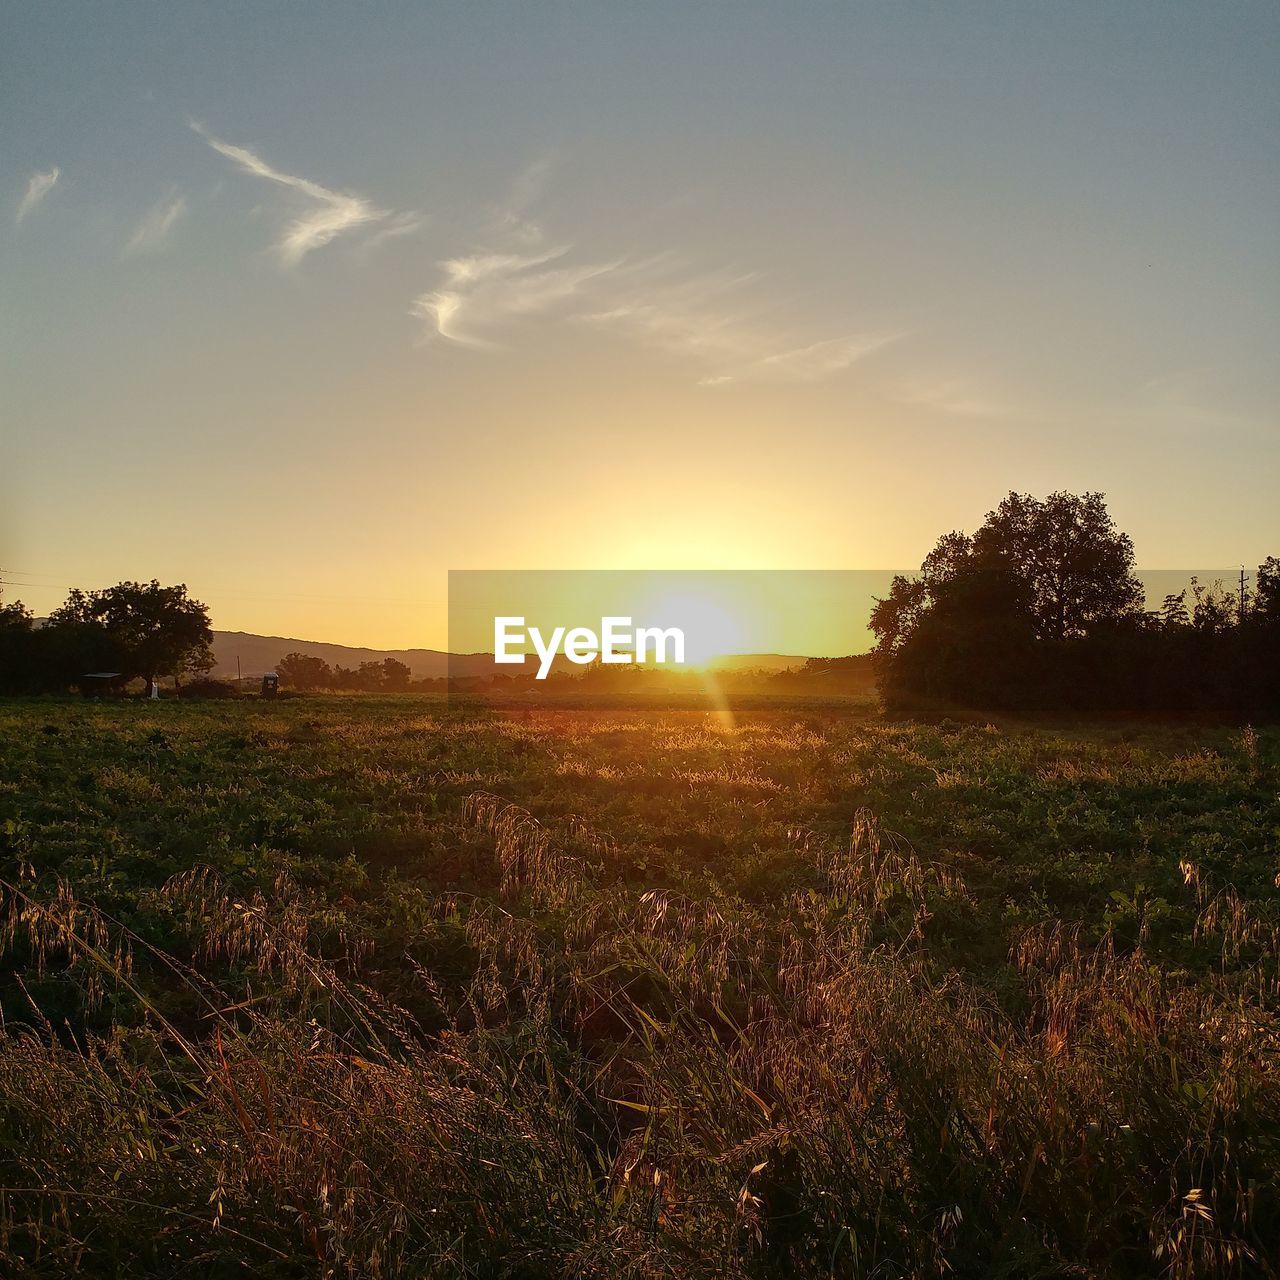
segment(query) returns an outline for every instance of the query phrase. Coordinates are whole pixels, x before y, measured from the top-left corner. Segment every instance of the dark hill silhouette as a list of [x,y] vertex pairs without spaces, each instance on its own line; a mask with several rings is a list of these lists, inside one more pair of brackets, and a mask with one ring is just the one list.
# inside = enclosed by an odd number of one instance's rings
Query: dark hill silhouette
[[[273,669],[286,654],[299,652],[320,658],[331,665],[358,668],[362,662],[380,662],[390,657],[406,664],[415,679],[442,677],[449,673],[449,656],[446,652],[432,649],[385,650],[348,646],[319,641],[230,631],[215,631],[212,648],[216,663],[212,675],[219,677],[236,676],[238,656],[243,676],[256,676]],[[459,672],[459,663],[466,669],[470,657],[476,658],[476,672],[488,670],[493,663],[489,655],[468,655],[455,660],[455,672]]]

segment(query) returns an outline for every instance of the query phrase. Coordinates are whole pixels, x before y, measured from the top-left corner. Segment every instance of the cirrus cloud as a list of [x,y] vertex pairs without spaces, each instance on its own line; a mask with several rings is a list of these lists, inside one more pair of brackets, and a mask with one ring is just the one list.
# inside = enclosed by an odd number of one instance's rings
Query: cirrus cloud
[[176,223],[184,216],[187,210],[186,198],[174,191],[155,204],[140,220],[125,247],[126,254],[156,252],[164,248]]
[[34,173],[30,177],[18,206],[16,216],[16,223],[20,224],[39,207],[59,180],[61,170],[57,165],[48,170]]
[[496,346],[489,334],[494,328],[516,319],[530,317],[570,303],[591,282],[615,269],[618,263],[594,263],[550,266],[570,252],[567,245],[541,253],[527,254],[480,252],[440,262],[445,277],[437,288],[420,295],[411,306],[411,315],[428,320],[436,335],[468,346]]
[[542,226],[530,213],[545,187],[549,167],[543,161],[519,175],[507,200],[489,208],[486,242],[437,263],[440,275],[434,286],[415,297],[410,314],[426,322],[429,337],[467,346],[490,349],[509,344],[529,323],[576,323],[619,334],[643,346],[670,352],[700,366],[699,384],[717,386],[748,379],[781,379],[809,383],[840,373],[905,335],[897,329],[875,328],[822,334],[802,317],[791,316],[758,272],[701,269],[669,250],[644,256],[626,252],[602,261],[596,254],[575,260],[575,245],[565,241],[548,248]]
[[276,184],[301,195],[309,204],[287,224],[276,248],[281,263],[286,266],[296,265],[309,253],[328,244],[341,234],[388,218],[389,211],[376,208],[366,197],[352,193],[333,190],[311,180],[276,169],[249,148],[223,142],[196,121],[190,125],[213,150],[232,162],[244,173]]

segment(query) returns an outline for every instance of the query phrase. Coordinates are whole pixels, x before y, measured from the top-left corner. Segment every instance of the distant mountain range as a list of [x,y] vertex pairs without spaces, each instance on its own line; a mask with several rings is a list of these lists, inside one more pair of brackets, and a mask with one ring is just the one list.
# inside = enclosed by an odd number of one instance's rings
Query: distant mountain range
[[[298,652],[319,658],[332,665],[356,669],[362,662],[380,662],[389,657],[408,665],[414,679],[437,678],[449,675],[488,675],[497,670],[510,675],[521,669],[508,666],[496,668],[491,654],[480,653],[451,656],[447,651],[420,648],[393,650],[354,647],[317,641],[230,631],[214,631],[213,652],[216,662],[212,674],[218,677],[236,677],[238,659],[240,672],[244,677],[257,676],[273,669],[286,654]],[[778,671],[802,665],[807,658],[797,655],[762,654],[758,655],[736,655],[720,659],[714,665],[723,670],[753,670]]]
[[[381,662],[389,656],[409,666],[414,679],[441,677],[449,673],[450,656],[447,652],[430,649],[385,650],[347,646],[325,642],[231,631],[214,631],[213,650],[216,664],[212,674],[219,677],[234,677],[237,673],[237,660],[243,676],[257,676],[274,669],[280,660],[289,653],[298,652],[319,658],[332,665],[356,669],[364,662]],[[467,655],[477,659],[476,670],[486,672],[493,663],[489,655]],[[455,672],[470,674],[465,657],[455,660]]]

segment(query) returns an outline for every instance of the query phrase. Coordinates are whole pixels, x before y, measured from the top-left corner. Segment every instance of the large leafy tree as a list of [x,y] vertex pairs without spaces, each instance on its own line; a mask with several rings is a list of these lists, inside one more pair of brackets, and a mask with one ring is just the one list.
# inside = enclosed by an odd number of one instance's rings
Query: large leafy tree
[[[1133,546],[1128,536],[1116,528],[1101,493],[1074,495],[1057,491],[1044,500],[1011,492],[972,537],[958,531],[944,535],[925,559],[918,578],[894,577],[889,596],[877,602],[870,621],[881,655],[891,655],[908,639],[931,609],[943,602],[981,601],[988,611],[999,597],[1003,607],[1027,618],[1039,640],[1063,640],[1085,635],[1092,627],[1139,615],[1145,595],[1135,574]],[[1004,584],[998,593],[973,590],[978,581]]]
[[971,555],[977,566],[999,567],[1025,585],[1038,638],[1060,640],[1086,635],[1091,627],[1137,614],[1143,606],[1144,591],[1134,572],[1134,553],[1131,539],[1117,528],[1100,493],[1071,494],[1057,491],[1044,500],[1011,492],[972,538]]
[[207,670],[213,666],[212,635],[207,607],[189,596],[185,584],[164,587],[156,579],[147,584],[125,582],[98,592],[71,591],[65,604],[50,615],[49,626],[76,638],[75,649],[131,676],[140,676],[153,683],[160,676]]
[[1133,571],[1133,549],[1129,538],[1115,527],[1101,494],[1053,493],[1046,499],[1011,493],[972,536],[957,531],[943,536],[925,559],[918,577],[895,577],[889,595],[876,603],[870,623],[891,701],[898,695],[1009,705],[1033,700],[1046,675],[1046,646],[1062,645],[1123,621],[1142,619],[1143,590]]
[[328,688],[333,682],[333,673],[328,662],[316,656],[295,651],[284,656],[276,665],[276,671],[287,686],[301,690]]

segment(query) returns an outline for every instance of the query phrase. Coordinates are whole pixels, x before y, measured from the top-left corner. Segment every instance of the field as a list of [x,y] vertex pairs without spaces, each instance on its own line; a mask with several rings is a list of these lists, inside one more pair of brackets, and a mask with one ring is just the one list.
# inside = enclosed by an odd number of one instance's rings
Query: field
[[753,703],[731,727],[698,710],[461,708],[425,698],[313,697],[273,704],[0,702],[0,876],[4,877],[0,1102],[0,1271],[13,1275],[766,1277],[1276,1275],[1280,1250],[1280,1022],[1277,1018],[1280,731],[1174,727],[1095,728],[891,723],[864,704]]

